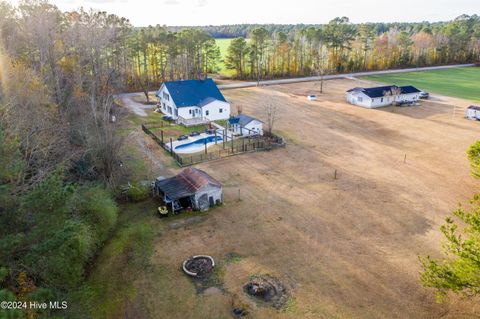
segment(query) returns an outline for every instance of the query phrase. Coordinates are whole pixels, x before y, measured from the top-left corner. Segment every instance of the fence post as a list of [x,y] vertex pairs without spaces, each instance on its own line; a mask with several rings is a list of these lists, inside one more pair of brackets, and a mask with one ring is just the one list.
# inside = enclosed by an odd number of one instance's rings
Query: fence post
[[170,140],[170,153],[173,154],[173,142],[171,137]]
[[245,138],[242,138],[242,151],[245,152]]
[[161,131],[161,141],[163,144],[164,140],[164,134],[162,129]]
[[223,149],[225,149],[226,134],[226,129],[224,129],[223,132]]
[[217,145],[217,129],[214,130],[215,134],[215,145]]
[[204,141],[205,154],[207,154],[207,142],[205,138]]
[[231,141],[231,145],[232,153],[234,153],[234,141],[233,136],[232,134]]

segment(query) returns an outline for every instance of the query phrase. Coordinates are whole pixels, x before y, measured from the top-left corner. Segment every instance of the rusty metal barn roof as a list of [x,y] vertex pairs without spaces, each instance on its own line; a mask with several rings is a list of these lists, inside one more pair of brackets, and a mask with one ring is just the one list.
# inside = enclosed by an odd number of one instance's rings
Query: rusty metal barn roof
[[221,184],[205,172],[195,168],[187,168],[177,175],[167,179],[155,181],[155,186],[172,200],[173,200],[194,195],[197,192],[204,187],[208,185],[216,187],[221,187]]

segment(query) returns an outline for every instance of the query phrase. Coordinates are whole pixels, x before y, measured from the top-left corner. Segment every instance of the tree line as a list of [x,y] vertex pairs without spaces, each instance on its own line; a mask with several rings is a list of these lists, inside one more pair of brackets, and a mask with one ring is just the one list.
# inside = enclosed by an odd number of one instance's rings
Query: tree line
[[450,22],[442,23],[365,24],[352,24],[347,17],[336,18],[322,26],[311,26],[303,28],[294,27],[289,31],[274,31],[264,26],[256,27],[248,31],[248,38],[238,37],[232,40],[225,59],[225,64],[227,68],[235,71],[235,78],[252,79],[320,75],[327,73],[356,72],[361,71],[460,63],[476,62],[480,60],[480,17],[476,15],[462,15]]
[[[0,301],[35,301],[68,300],[69,293],[80,287],[84,281],[88,264],[110,236],[117,223],[118,209],[116,201],[119,185],[130,179],[129,174],[123,167],[123,140],[118,131],[118,119],[122,112],[114,104],[114,94],[124,91],[128,84],[128,58],[123,48],[132,28],[127,20],[107,13],[90,11],[62,12],[46,1],[21,1],[16,8],[4,1],[0,1]],[[52,310],[34,311],[0,309],[0,318],[53,317]]]

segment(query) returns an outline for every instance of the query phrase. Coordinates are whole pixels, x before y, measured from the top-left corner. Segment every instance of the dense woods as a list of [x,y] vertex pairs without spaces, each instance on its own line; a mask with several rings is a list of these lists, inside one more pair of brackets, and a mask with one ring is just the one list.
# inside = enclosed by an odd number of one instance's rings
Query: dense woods
[[234,70],[238,78],[268,78],[319,75],[327,73],[352,72],[407,67],[416,67],[445,64],[475,62],[480,60],[480,17],[476,15],[471,16],[463,15],[448,23],[382,24],[384,23],[353,25],[347,17],[335,18],[326,25],[305,27],[294,26],[288,31],[281,25],[277,30],[271,26],[263,26],[247,29],[250,42],[246,43],[241,36],[231,42],[225,62],[227,68]]
[[[112,117],[118,115],[114,107],[112,95],[125,89],[124,52],[120,48],[123,44],[125,34],[130,29],[127,20],[99,12],[84,12],[62,13],[46,2],[22,2],[16,9],[4,2],[0,2],[0,248],[0,295],[2,300],[66,300],[67,294],[83,283],[87,266],[114,229],[118,213],[114,193],[127,176],[121,168],[122,157],[121,150],[122,141]],[[32,311],[7,311],[9,317],[33,317]],[[43,315],[47,317],[51,310],[45,310]],[[7,313],[0,313],[2,319]]]
[[192,28],[155,26],[134,29],[125,42],[130,62],[128,67],[129,85],[133,88],[156,88],[161,81],[182,78],[198,78],[218,71],[217,64],[220,59],[220,53],[212,37],[234,37],[228,49],[224,60],[226,69],[234,70],[234,77],[242,79],[260,79],[316,75],[333,73],[408,67],[417,67],[435,65],[474,62],[480,61],[480,17],[476,15],[463,15],[449,22],[424,23],[378,23],[352,24],[347,17],[336,18],[324,25],[247,25],[209,26]]
[[134,28],[127,19],[103,12],[89,11],[62,12],[46,1],[21,1],[17,8],[0,0],[0,294],[3,300],[61,300],[68,292],[82,284],[86,268],[115,227],[118,213],[115,197],[119,186],[128,181],[128,173],[122,166],[122,137],[117,134],[119,111],[114,104],[113,94],[135,90],[155,90],[163,80],[199,78],[218,71],[221,53],[213,37],[236,36],[229,47],[225,63],[240,78],[266,78],[311,75],[339,72],[479,61],[480,50],[480,18],[476,16],[462,16],[448,23],[422,24],[372,24],[352,25],[347,18],[336,18],[326,25],[310,26],[251,26],[247,25],[172,29],[158,25],[146,28]]

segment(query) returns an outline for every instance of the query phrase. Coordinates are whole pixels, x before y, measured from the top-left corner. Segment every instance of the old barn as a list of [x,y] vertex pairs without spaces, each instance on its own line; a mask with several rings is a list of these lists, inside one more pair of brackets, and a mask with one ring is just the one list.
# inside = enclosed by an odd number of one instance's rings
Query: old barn
[[216,180],[205,172],[195,168],[187,168],[177,175],[169,178],[158,178],[154,185],[154,194],[162,199],[169,209],[173,212],[190,209],[204,211],[213,206],[223,202],[223,192],[222,185]]

